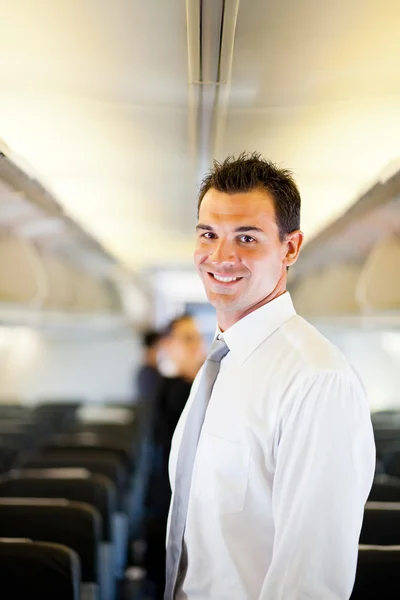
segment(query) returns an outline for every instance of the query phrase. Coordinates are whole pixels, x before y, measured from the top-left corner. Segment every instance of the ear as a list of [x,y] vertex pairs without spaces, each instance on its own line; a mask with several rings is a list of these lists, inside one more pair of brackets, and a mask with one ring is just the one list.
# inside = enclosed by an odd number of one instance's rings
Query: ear
[[286,249],[286,254],[283,261],[285,266],[288,267],[294,264],[297,260],[303,241],[304,235],[302,231],[297,230],[287,234],[285,243]]

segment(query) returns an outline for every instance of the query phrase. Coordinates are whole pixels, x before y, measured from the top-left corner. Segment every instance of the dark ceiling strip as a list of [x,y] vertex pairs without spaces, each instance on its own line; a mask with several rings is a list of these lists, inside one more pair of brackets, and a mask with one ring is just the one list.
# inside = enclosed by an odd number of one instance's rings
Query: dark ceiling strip
[[218,61],[217,80],[216,78],[217,83],[220,83],[221,79],[221,66],[222,48],[223,36],[224,28],[225,8],[226,0],[223,0],[221,14],[220,27],[219,46]]
[[199,82],[202,83],[203,81],[203,0],[200,0],[199,7],[200,12],[199,17]]

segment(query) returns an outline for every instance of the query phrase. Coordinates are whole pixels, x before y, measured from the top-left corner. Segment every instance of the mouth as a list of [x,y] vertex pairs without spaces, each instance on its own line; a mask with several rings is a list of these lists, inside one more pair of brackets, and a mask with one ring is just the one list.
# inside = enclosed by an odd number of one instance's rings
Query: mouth
[[229,287],[232,286],[237,283],[244,278],[242,277],[231,277],[218,275],[214,273],[208,272],[207,273],[208,277],[214,282],[216,282],[221,285]]

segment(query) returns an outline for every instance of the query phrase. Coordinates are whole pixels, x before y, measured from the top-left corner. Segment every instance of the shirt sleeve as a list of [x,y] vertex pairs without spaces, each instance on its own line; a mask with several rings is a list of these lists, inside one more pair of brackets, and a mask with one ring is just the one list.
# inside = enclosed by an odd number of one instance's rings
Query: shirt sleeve
[[369,407],[362,387],[356,376],[349,372],[324,372],[314,376],[308,381],[298,399],[282,422],[280,438],[277,445],[272,504],[275,531],[272,560],[258,600],[348,600],[353,588],[357,563],[358,543],[364,508],[373,480],[375,464],[375,449]]

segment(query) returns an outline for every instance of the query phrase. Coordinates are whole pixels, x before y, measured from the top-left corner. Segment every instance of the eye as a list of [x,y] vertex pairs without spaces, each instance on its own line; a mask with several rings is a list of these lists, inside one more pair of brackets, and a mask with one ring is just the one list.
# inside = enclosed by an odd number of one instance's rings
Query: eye
[[207,231],[201,235],[202,238],[209,239],[213,239],[215,238],[215,234],[211,232]]
[[255,238],[251,237],[253,236],[245,235],[243,235],[238,238],[240,242],[247,244],[249,243],[256,242]]

